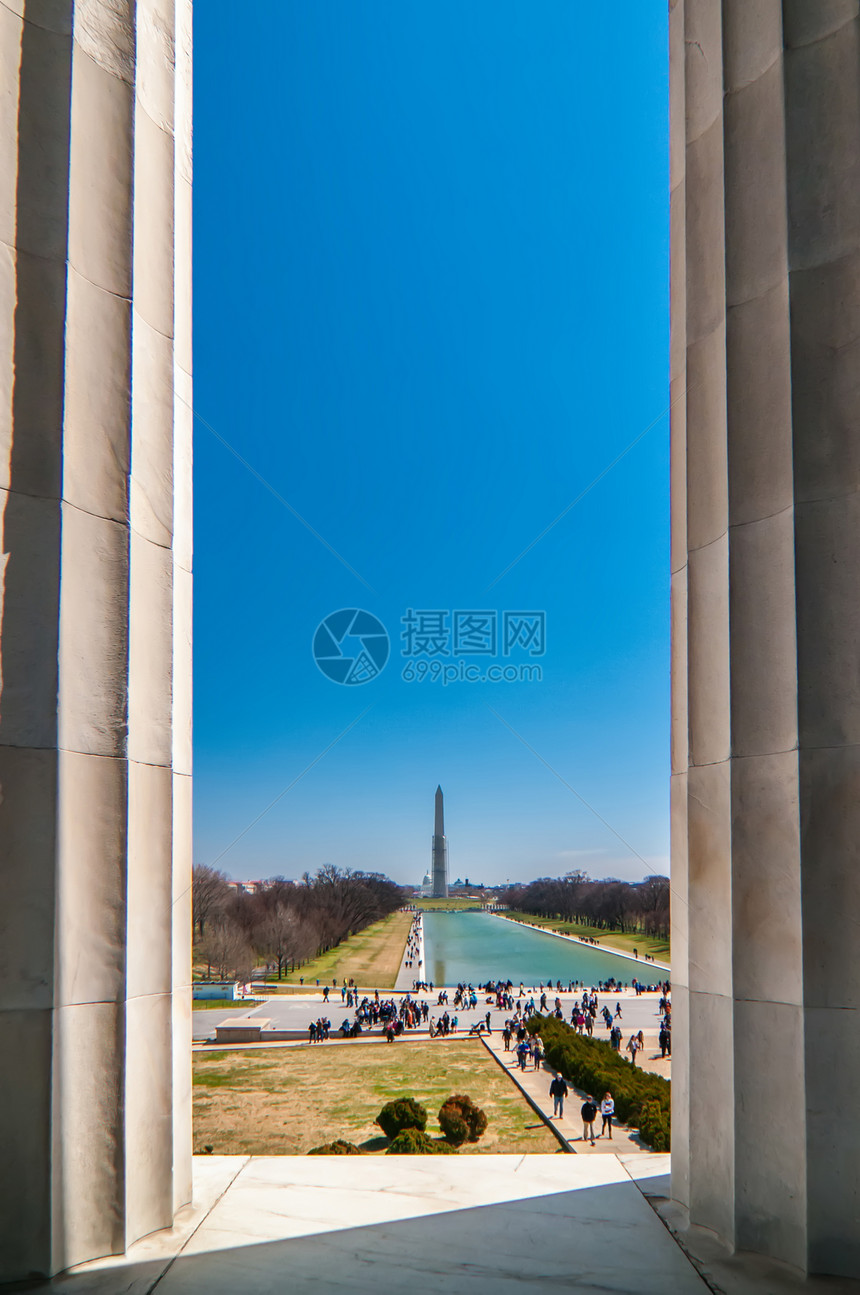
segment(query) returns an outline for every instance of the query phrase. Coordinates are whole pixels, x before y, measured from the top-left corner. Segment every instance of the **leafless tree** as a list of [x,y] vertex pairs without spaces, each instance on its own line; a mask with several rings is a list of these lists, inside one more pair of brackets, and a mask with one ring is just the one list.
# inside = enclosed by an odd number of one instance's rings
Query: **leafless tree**
[[225,874],[205,865],[195,865],[192,875],[192,901],[194,929],[199,936],[203,936],[208,922],[214,918],[223,916],[232,897],[232,893]]

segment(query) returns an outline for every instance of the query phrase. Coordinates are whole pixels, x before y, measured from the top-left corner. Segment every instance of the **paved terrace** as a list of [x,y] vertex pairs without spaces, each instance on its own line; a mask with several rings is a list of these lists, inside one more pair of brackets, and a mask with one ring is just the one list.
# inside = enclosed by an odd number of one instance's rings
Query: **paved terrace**
[[413,1157],[195,1157],[194,1205],[180,1212],[175,1228],[140,1241],[125,1258],[88,1264],[42,1287],[74,1295],[214,1295],[263,1295],[288,1290],[296,1295],[334,1291],[373,1295],[401,1295],[409,1291],[443,1295],[546,1295],[546,1291],[635,1292],[639,1295],[707,1295],[708,1288],[647,1201],[645,1192],[667,1193],[668,1157],[577,1157],[562,1155]]
[[[353,1021],[355,1012],[342,1004],[339,991],[332,990],[329,1004],[324,1003],[321,989],[303,995],[273,996],[244,1013],[239,1010],[201,1010],[193,1013],[192,1025],[195,1044],[214,1041],[218,1025],[225,1022],[235,1026],[238,1019],[246,1017],[250,1022],[266,1020],[271,1030],[291,1035],[297,1040],[306,1040],[309,1023],[325,1015],[332,1022],[332,1039],[329,1045],[349,1046],[351,1040],[341,1041],[339,1027],[344,1019]],[[670,1062],[661,1060],[657,1043],[659,1027],[659,993],[646,993],[637,997],[632,990],[597,996],[601,1008],[605,1002],[613,1012],[618,1001],[622,1009],[623,1046],[632,1033],[642,1029],[646,1040],[645,1067],[670,1077]],[[470,1027],[490,1013],[492,1033],[500,1034],[511,1013],[497,1010],[481,997],[477,1008],[466,1010],[437,1005],[438,989],[431,994],[411,995],[420,1002],[427,1001],[431,1016],[437,1019],[446,1011],[459,1019],[458,1035],[467,1034]],[[573,1004],[582,997],[580,992],[559,994],[565,1018],[568,1023]],[[593,1037],[606,1040],[609,1036],[599,1015]],[[428,1037],[428,1026],[423,1026],[400,1037]],[[379,991],[382,999],[392,998],[399,1003],[404,994],[393,991]],[[361,1040],[383,1035],[382,1027],[361,1034]],[[553,991],[548,997],[551,1006],[556,995]],[[449,998],[453,1000],[454,989],[448,989]]]

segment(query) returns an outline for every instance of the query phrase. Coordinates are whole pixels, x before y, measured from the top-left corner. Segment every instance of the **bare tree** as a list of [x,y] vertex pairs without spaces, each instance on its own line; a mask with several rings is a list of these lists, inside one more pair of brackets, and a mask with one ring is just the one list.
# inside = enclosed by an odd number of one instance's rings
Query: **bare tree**
[[277,966],[278,977],[280,980],[290,958],[295,959],[304,945],[300,923],[295,911],[283,902],[279,901],[270,907],[263,917],[259,927],[260,951],[273,960]]
[[242,929],[234,922],[228,919],[222,918],[210,920],[201,943],[201,953],[209,965],[210,975],[213,968],[218,977],[224,980],[230,979],[249,980],[252,973],[254,961],[253,950]]
[[194,929],[202,937],[209,921],[224,914],[232,895],[226,874],[205,865],[195,865],[192,875],[192,904]]

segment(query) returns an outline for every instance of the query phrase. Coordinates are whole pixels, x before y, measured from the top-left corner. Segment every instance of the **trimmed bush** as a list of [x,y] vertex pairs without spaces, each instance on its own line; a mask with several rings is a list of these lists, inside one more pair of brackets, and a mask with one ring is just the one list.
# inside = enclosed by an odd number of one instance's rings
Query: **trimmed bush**
[[541,1034],[548,1064],[563,1075],[566,1080],[581,1090],[592,1093],[598,1104],[604,1092],[611,1091],[614,1100],[616,1115],[623,1122],[638,1129],[642,1140],[655,1151],[668,1151],[671,1145],[670,1082],[662,1077],[634,1067],[606,1042],[579,1035],[573,1028],[554,1017],[535,1015],[528,1023],[529,1031]]
[[420,1129],[412,1127],[404,1129],[393,1139],[385,1154],[408,1154],[412,1155],[457,1154],[456,1149],[445,1142],[440,1142],[433,1139]]
[[351,1142],[339,1139],[332,1142],[318,1146],[310,1150],[307,1155],[360,1155],[364,1154],[360,1148]]
[[656,1152],[670,1151],[670,1123],[668,1113],[664,1112],[656,1101],[646,1101],[642,1106],[639,1117],[639,1130],[642,1140],[646,1143]]
[[417,1129],[423,1131],[427,1123],[427,1112],[425,1107],[410,1097],[400,1097],[389,1102],[381,1110],[375,1121],[389,1139],[394,1139],[404,1129]]
[[448,1142],[455,1146],[459,1146],[466,1142],[477,1142],[487,1127],[488,1122],[486,1114],[466,1095],[451,1095],[440,1109],[438,1117],[440,1127]]

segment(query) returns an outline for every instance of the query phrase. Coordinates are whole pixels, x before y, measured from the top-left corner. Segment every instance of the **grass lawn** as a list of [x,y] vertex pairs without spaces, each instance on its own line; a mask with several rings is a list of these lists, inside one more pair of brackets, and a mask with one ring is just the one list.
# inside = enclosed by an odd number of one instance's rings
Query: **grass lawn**
[[291,973],[279,983],[276,976],[271,984],[298,984],[303,976],[305,987],[314,987],[318,978],[323,985],[337,977],[338,985],[351,978],[361,987],[393,988],[401,963],[408,933],[412,922],[412,913],[397,912],[368,927],[359,934],[349,938],[336,947]]
[[263,998],[250,998],[231,1000],[205,999],[192,999],[192,1011],[211,1010],[229,1011],[239,1009],[246,1010],[256,1006],[265,1001]]
[[211,1146],[215,1154],[301,1154],[322,1143],[342,1138],[381,1153],[387,1144],[374,1120],[384,1103],[399,1095],[412,1096],[428,1108],[428,1135],[441,1136],[436,1116],[442,1103],[452,1093],[467,1093],[488,1114],[488,1129],[478,1143],[464,1147],[460,1153],[555,1152],[559,1144],[478,1040],[427,1041],[386,1044],[355,1043],[341,1046],[307,1046],[261,1051],[196,1053],[193,1058],[193,1140],[196,1154]]
[[650,936],[639,933],[622,933],[592,926],[578,924],[574,922],[563,922],[554,918],[543,918],[529,914],[512,911],[503,915],[537,926],[550,928],[568,935],[593,937],[608,949],[615,948],[627,953],[632,953],[635,947],[640,954],[647,953],[662,961],[668,961],[670,956],[670,943],[668,938]]
[[480,901],[476,900],[458,897],[450,897],[448,898],[427,898],[417,899],[413,901],[417,909],[429,911],[449,911],[469,909],[479,910],[481,906]]

